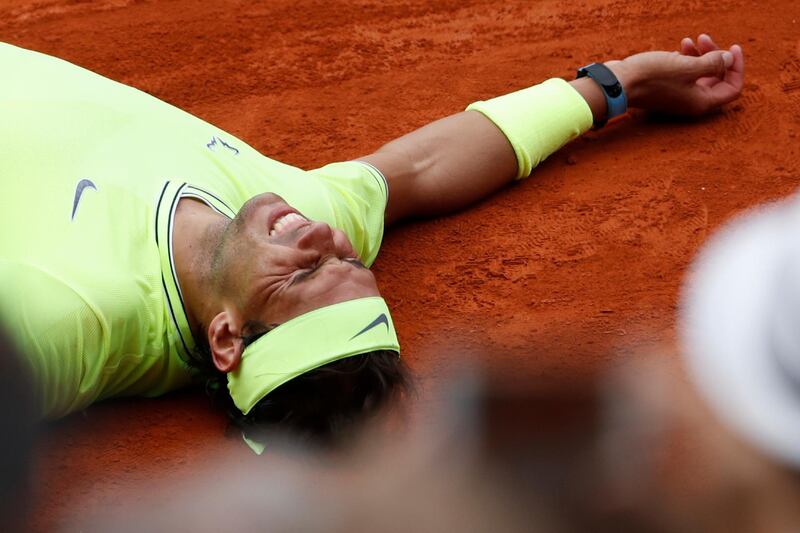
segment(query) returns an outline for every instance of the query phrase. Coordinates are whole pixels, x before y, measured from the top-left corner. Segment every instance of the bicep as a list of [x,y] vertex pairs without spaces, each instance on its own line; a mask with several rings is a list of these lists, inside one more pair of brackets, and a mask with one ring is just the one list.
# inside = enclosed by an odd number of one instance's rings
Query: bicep
[[390,224],[405,218],[435,216],[461,209],[487,196],[512,180],[516,173],[517,165],[514,151],[505,135],[488,119],[480,113],[469,111],[459,113],[434,122],[388,143],[372,154],[358,159],[373,165],[383,173],[389,185],[389,200],[386,211],[386,222]]
[[361,259],[367,265],[371,264],[377,255],[383,234],[388,191],[388,184],[377,168],[357,161],[348,161],[326,165],[327,166],[310,171],[324,186],[326,202],[330,210],[328,222],[345,233]]
[[419,193],[417,182],[418,171],[415,160],[403,153],[382,149],[372,154],[359,158],[359,160],[368,163],[378,169],[385,177],[389,194],[383,220],[387,226],[410,216],[414,202],[415,195]]

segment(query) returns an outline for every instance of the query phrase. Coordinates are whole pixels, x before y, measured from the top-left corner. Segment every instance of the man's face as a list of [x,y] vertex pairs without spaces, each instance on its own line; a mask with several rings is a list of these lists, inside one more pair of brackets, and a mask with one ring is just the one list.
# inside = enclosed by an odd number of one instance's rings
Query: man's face
[[275,194],[265,193],[246,202],[226,230],[214,260],[214,269],[221,280],[224,294],[241,311],[243,320],[253,320],[269,325],[282,323],[314,309],[357,298],[380,295],[374,276],[360,261],[347,236],[340,230],[332,228],[325,223],[308,220]]

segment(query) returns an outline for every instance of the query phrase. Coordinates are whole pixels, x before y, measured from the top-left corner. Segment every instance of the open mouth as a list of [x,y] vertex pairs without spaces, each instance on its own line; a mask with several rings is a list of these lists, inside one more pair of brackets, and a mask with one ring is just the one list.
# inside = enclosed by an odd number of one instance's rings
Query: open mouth
[[269,232],[269,236],[275,236],[295,229],[307,223],[307,219],[298,213],[294,212],[290,212],[275,219]]

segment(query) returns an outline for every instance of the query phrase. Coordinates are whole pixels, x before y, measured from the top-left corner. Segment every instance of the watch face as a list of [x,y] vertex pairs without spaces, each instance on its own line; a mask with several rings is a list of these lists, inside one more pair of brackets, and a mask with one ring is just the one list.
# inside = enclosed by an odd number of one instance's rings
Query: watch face
[[611,98],[615,98],[619,96],[622,92],[622,88],[620,82],[616,82],[612,85],[608,85],[602,84],[607,93]]
[[622,92],[622,88],[616,77],[610,69],[604,65],[598,63],[594,63],[580,69],[580,72],[584,75],[589,75],[596,82],[602,86],[609,97],[614,98],[618,97]]
[[587,68],[591,74],[592,78],[605,87],[610,87],[618,84],[617,79],[609,69],[603,65],[593,64]]

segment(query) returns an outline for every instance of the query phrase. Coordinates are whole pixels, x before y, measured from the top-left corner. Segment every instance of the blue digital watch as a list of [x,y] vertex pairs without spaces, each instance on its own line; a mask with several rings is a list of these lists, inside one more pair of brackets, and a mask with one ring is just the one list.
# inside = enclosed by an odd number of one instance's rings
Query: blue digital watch
[[610,69],[601,63],[592,63],[592,64],[579,68],[577,72],[577,78],[589,77],[601,87],[604,93],[607,105],[607,114],[605,119],[600,121],[596,121],[594,126],[598,129],[604,126],[610,119],[623,114],[627,112],[627,99],[622,86],[618,79]]

